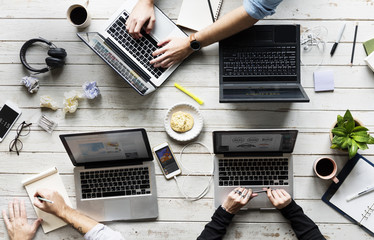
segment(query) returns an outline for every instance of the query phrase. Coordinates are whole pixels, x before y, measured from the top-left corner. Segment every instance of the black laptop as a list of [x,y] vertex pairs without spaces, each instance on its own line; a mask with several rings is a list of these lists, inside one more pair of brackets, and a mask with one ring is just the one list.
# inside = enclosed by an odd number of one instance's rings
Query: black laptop
[[220,42],[219,43],[220,71],[220,102],[224,103],[231,102],[309,102],[309,99],[300,82],[300,25],[256,25]]

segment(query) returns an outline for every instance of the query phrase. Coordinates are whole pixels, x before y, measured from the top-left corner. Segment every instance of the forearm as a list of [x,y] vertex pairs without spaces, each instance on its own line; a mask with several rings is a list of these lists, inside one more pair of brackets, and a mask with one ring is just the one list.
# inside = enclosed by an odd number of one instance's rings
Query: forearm
[[78,230],[81,234],[85,234],[98,224],[98,222],[84,215],[76,210],[69,207],[70,206],[65,206],[61,212],[58,216],[73,227]]
[[231,223],[231,221],[234,216],[234,215],[227,212],[220,207],[215,211],[215,212],[213,216],[212,217],[212,221],[205,225],[205,228],[197,239],[200,240],[216,240],[221,239],[225,235],[227,226]]
[[293,200],[288,206],[282,209],[281,208],[281,212],[285,218],[286,218],[291,221],[291,225],[296,235],[299,240],[320,240],[325,239],[318,228],[318,227],[309,217],[305,215],[301,207],[297,205]]
[[254,25],[258,20],[251,17],[246,11],[243,6],[242,6],[225,15],[221,18],[209,26],[195,34],[196,38],[201,44],[202,47],[206,46],[224,39],[237,33]]

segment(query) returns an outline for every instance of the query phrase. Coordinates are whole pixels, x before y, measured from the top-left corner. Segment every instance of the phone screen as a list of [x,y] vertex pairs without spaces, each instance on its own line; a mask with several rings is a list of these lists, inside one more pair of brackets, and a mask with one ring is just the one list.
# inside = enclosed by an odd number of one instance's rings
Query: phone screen
[[11,127],[17,118],[19,114],[7,105],[5,104],[0,111],[0,138],[3,138],[8,131]]
[[173,156],[169,147],[168,146],[164,146],[166,147],[160,149],[156,151],[155,152],[159,161],[160,162],[162,167],[165,174],[166,175],[167,175],[179,169],[178,165],[177,165],[176,161]]

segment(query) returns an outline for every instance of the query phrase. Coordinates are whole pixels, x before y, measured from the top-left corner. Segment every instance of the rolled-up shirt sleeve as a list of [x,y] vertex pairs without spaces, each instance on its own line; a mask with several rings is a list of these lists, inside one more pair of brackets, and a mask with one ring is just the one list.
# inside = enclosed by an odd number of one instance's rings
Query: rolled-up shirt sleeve
[[255,19],[262,19],[266,17],[275,13],[275,10],[282,0],[243,0],[243,5],[246,11],[249,15]]
[[124,239],[120,233],[115,231],[108,227],[102,224],[98,224],[94,227],[84,235],[84,239],[89,240],[124,240]]

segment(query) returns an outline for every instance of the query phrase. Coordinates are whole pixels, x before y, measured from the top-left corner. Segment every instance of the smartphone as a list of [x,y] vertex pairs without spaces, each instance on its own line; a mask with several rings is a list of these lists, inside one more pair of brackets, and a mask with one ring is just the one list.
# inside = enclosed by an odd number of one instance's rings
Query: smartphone
[[168,143],[166,142],[165,142],[153,148],[153,151],[159,164],[162,171],[166,179],[170,179],[175,176],[181,174],[181,170]]
[[1,143],[21,114],[21,110],[13,103],[9,101],[6,101],[6,102],[3,106],[0,111],[0,141]]

